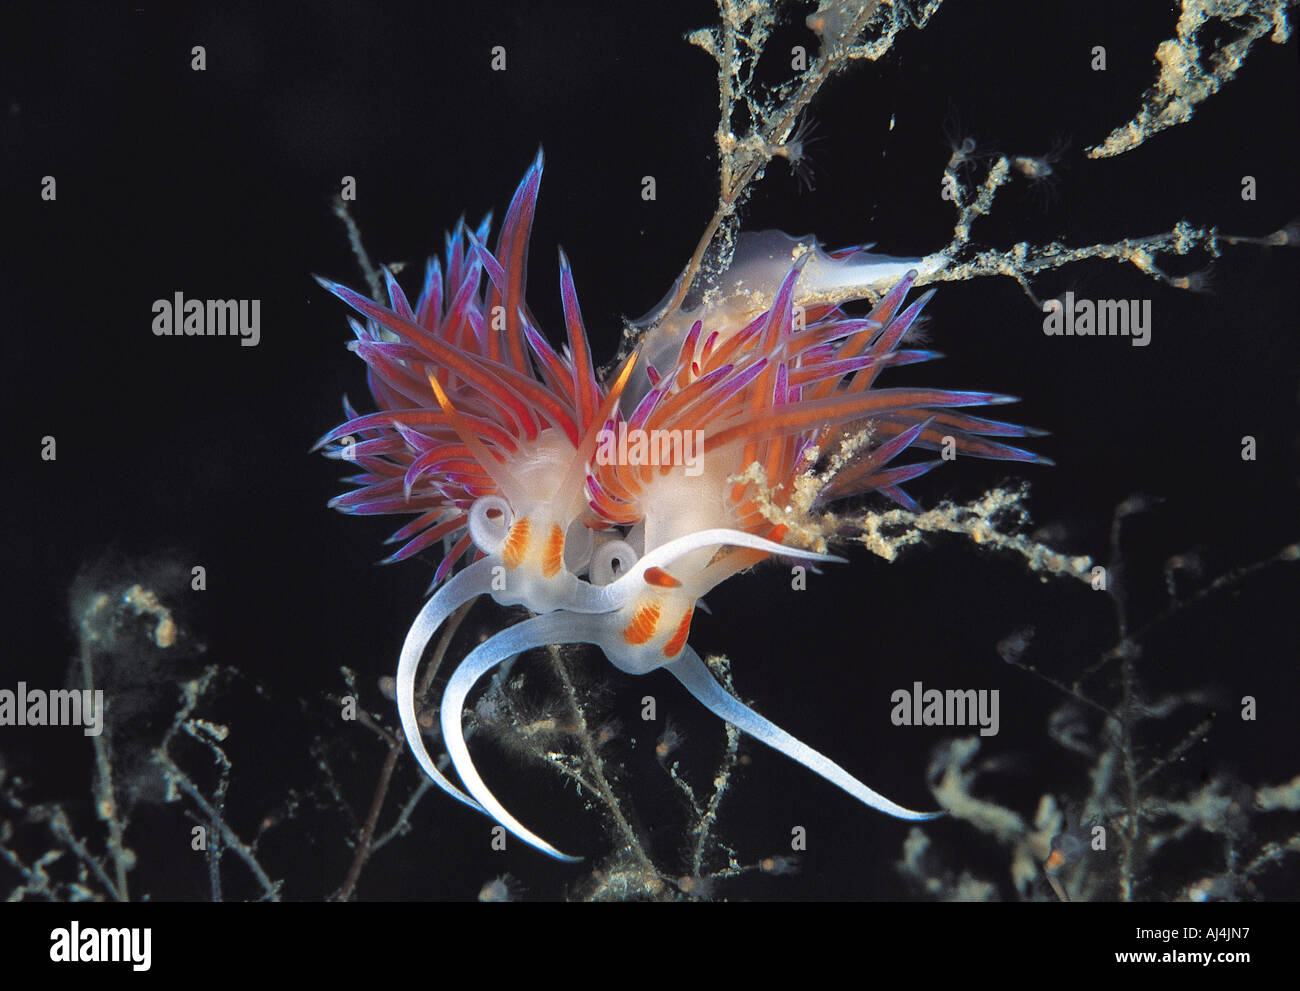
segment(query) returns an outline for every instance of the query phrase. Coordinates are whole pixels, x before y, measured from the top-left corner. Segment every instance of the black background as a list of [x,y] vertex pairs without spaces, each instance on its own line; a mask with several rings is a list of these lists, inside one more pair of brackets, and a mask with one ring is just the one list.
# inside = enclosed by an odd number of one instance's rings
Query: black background
[[[373,568],[398,520],[347,518],[324,508],[341,472],[307,449],[339,419],[341,394],[370,409],[341,304],[316,287],[311,272],[365,288],[330,202],[346,174],[358,180],[354,213],[375,259],[422,264],[458,217],[500,216],[539,145],[547,156],[530,257],[529,305],[556,342],[561,328],[555,245],[568,251],[598,361],[612,357],[621,318],[645,313],[682,267],[711,212],[716,188],[714,63],[681,36],[716,21],[711,4],[239,4],[190,8],[143,3],[8,6],[0,99],[4,229],[5,617],[0,683],[54,686],[75,650],[68,590],[88,565],[118,577],[130,560],[161,584],[166,563],[207,567],[208,591],[176,590],[173,602],[210,659],[247,675],[212,715],[232,724],[230,822],[244,834],[316,775],[313,740],[331,752],[347,800],[362,816],[384,751],[366,731],[340,722],[325,694],[344,692],[339,665],[355,668],[366,706],[395,722],[380,693],[437,559]],[[938,194],[953,121],[988,151],[1036,155],[1069,138],[1056,182],[1006,188],[976,241],[1085,244],[1165,231],[1179,220],[1262,236],[1298,216],[1296,45],[1259,44],[1237,79],[1181,126],[1116,160],[1087,162],[1081,151],[1133,117],[1177,16],[1167,4],[949,4],[924,32],[905,32],[891,57],[830,82],[815,105],[814,192],[774,163],[744,212],[746,227],[816,233],[829,246],[872,240],[890,255],[924,255],[948,243],[953,212]],[[1153,300],[1153,343],[1044,337],[1039,314],[1010,279],[942,286],[929,308],[931,344],[949,357],[892,378],[1021,395],[1004,417],[1052,431],[1032,445],[1057,460],[1055,469],[963,461],[908,486],[923,506],[1028,478],[1034,519],[1060,548],[1104,561],[1113,506],[1137,492],[1165,500],[1133,522],[1127,579],[1138,624],[1167,605],[1160,568],[1169,555],[1197,548],[1206,581],[1296,541],[1296,251],[1238,247],[1215,262],[1211,294],[1179,293],[1115,263],[1086,263],[1043,278],[1039,292]],[[998,760],[988,792],[1029,817],[1044,791],[1082,791],[1088,765],[1046,739],[1055,690],[1000,661],[994,643],[1025,625],[1039,630],[1029,661],[1067,679],[1115,642],[1111,600],[1077,583],[1038,581],[1016,560],[936,537],[891,566],[858,551],[796,595],[778,566],[735,579],[712,595],[691,636],[698,651],[730,654],[740,691],[756,708],[905,805],[925,808],[928,754],[953,731],[891,726],[889,692],[911,686],[1001,689],[1001,732],[982,751]],[[1296,567],[1278,566],[1160,627],[1138,669],[1151,696],[1206,687],[1219,702],[1212,736],[1190,754],[1174,791],[1223,772],[1257,785],[1295,776]],[[753,745],[719,827],[746,863],[787,848],[791,825],[808,827],[809,851],[797,876],[750,875],[716,889],[731,898],[915,897],[893,868],[909,827],[867,810],[788,760]],[[509,870],[528,899],[577,894],[591,865],[560,866],[515,842],[505,854],[488,851],[488,821],[432,795],[416,810],[413,833],[377,854],[357,890],[360,898],[473,898],[486,880]],[[536,768],[482,747],[481,769],[509,806],[548,840],[598,857],[609,847],[596,815]],[[267,837],[262,852],[291,899],[321,899],[339,885],[349,860],[343,820],[311,807]],[[579,670],[628,729],[636,726],[639,697],[652,693],[687,733],[682,765],[702,787],[721,742],[720,728],[665,675],[631,681],[591,652]],[[41,799],[64,801],[89,833],[89,749],[77,735],[0,728],[0,754]],[[134,885],[157,899],[206,898],[207,880],[181,816],[141,812]],[[151,303],[179,290],[188,297],[261,299],[261,343],[153,336]],[[679,853],[681,810],[650,752],[661,725],[637,729],[622,782],[665,866]],[[947,865],[984,875],[1013,895],[998,850],[958,822],[928,827]],[[1146,894],[1172,898],[1185,869],[1156,867]],[[500,628],[502,611],[485,603],[468,624],[473,635]],[[779,43],[815,45],[796,6]],[[417,778],[404,760],[391,797],[404,800]],[[1257,696],[1260,720],[1242,724],[1236,700]],[[58,462],[38,459],[42,436],[58,438]],[[1108,71],[1089,70],[1092,45],[1107,46]],[[41,176],[57,177],[58,201],[40,200]],[[1242,175],[1257,177],[1259,200],[1241,201]],[[489,71],[490,48],[507,49],[507,72]],[[1244,434],[1258,438],[1258,461],[1240,460]],[[190,71],[191,46],[206,47],[207,71]],[[255,896],[231,866],[230,897]],[[642,176],[657,178],[657,200],[640,199]]]

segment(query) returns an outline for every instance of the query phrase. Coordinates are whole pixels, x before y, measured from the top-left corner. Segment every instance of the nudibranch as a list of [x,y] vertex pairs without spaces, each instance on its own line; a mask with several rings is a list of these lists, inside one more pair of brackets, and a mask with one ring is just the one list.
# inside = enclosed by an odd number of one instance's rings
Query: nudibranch
[[[490,218],[473,230],[461,222],[446,239],[446,270],[433,258],[414,306],[386,271],[387,306],[321,278],[320,283],[358,312],[351,348],[366,362],[376,412],[360,415],[345,403],[347,419],[317,443],[331,457],[354,461],[363,469],[331,506],[356,514],[408,514],[415,517],[390,538],[402,546],[386,560],[399,561],[439,544],[444,552],[428,600],[409,630],[399,659],[397,694],[404,735],[423,771],[448,794],[483,812],[541,851],[572,861],[509,814],[477,774],[465,743],[461,714],[474,684],[496,665],[534,647],[572,643],[594,643],[616,668],[634,675],[665,668],[714,714],[799,762],[869,806],[905,820],[934,817],[896,805],[726,692],[687,641],[697,602],[720,582],[774,555],[814,562],[842,559],[785,542],[790,535],[764,508],[782,504],[813,471],[819,455],[853,437],[868,437],[845,467],[817,484],[820,503],[875,491],[912,508],[902,485],[940,463],[895,464],[904,451],[952,446],[964,455],[1043,464],[1047,459],[993,438],[1033,436],[1033,430],[966,414],[963,408],[1015,401],[996,393],[875,387],[884,368],[934,359],[936,352],[901,347],[931,293],[903,306],[924,260],[887,258],[856,248],[835,252],[772,231],[743,240],[732,264],[691,309],[661,316],[607,383],[597,377],[568,261],[560,252],[560,293],[569,345],[558,353],[537,326],[524,299],[528,242],[543,168],[540,152],[513,197],[494,248],[486,247]],[[463,789],[441,772],[426,748],[416,715],[415,674],[429,641],[455,609],[482,594],[537,614],[486,639],[453,670],[443,694],[439,718],[445,747]],[[611,437],[664,440],[665,458],[609,456]],[[851,317],[839,305],[848,286],[851,298],[876,300],[867,316]],[[694,460],[678,456],[690,443],[698,444]]]

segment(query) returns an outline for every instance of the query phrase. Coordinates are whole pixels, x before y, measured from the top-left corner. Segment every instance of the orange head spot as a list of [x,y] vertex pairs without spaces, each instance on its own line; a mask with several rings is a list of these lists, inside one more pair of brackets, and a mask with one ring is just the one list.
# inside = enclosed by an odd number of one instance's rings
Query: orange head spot
[[523,517],[514,522],[504,543],[501,552],[503,561],[507,569],[515,570],[523,560],[527,552],[530,529],[530,523],[528,517]]
[[1053,850],[1045,862],[1045,868],[1049,870],[1055,870],[1063,866],[1066,860],[1065,856],[1058,850]]
[[550,578],[557,574],[562,567],[565,542],[564,532],[559,525],[553,523],[543,554],[542,572],[545,577]]
[[629,645],[640,645],[645,643],[653,637],[657,628],[660,614],[660,607],[654,602],[637,608],[632,620],[623,631],[623,638]]
[[688,637],[693,616],[693,607],[687,609],[671,638],[665,645],[663,649],[664,656],[670,659],[676,657],[681,651],[685,645]]
[[644,577],[646,583],[654,587],[667,588],[675,588],[681,586],[681,582],[666,571],[658,567],[651,567],[645,572]]

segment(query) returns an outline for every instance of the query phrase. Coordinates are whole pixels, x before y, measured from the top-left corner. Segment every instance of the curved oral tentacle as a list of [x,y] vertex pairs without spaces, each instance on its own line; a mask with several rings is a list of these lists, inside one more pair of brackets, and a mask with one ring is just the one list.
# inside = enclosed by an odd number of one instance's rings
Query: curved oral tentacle
[[904,808],[874,791],[827,757],[791,735],[732,696],[718,683],[693,649],[687,646],[676,660],[665,666],[687,689],[691,694],[713,713],[763,743],[785,754],[870,807],[900,819],[915,821],[929,820],[942,816],[943,812],[920,812]]
[[459,572],[428,600],[408,630],[401,653],[396,679],[396,695],[403,732],[409,748],[425,774],[446,793],[479,811],[483,811],[481,805],[457,787],[439,771],[425,746],[415,709],[415,679],[419,663],[428,644],[451,613],[473,598],[490,590],[491,574],[491,559],[484,559]]
[[473,650],[455,670],[445,689],[440,714],[444,741],[455,768],[466,788],[477,800],[483,811],[523,841],[557,859],[576,863],[582,858],[563,853],[529,830],[508,812],[487,787],[475,769],[463,735],[462,712],[467,698],[475,683],[496,665],[523,651],[537,647],[570,642],[589,642],[591,620],[587,617],[561,612],[532,618],[498,633]]

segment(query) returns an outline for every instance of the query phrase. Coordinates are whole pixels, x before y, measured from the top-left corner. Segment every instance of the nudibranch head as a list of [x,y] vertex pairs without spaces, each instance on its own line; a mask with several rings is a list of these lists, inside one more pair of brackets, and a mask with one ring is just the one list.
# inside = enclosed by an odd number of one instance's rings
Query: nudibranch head
[[[812,480],[814,504],[874,491],[912,507],[901,486],[939,463],[894,464],[907,449],[948,447],[981,458],[1047,461],[993,438],[1028,436],[1031,430],[966,414],[962,408],[1011,401],[994,393],[875,386],[884,368],[934,359],[936,352],[901,347],[930,295],[903,306],[920,267],[942,261],[877,257],[860,248],[826,252],[811,239],[796,240],[775,232],[743,238],[733,263],[687,311],[664,313],[606,385],[597,379],[568,260],[560,254],[560,289],[569,347],[558,354],[535,324],[524,298],[526,252],[543,168],[540,153],[514,195],[493,250],[487,249],[488,219],[473,231],[462,223],[447,237],[446,267],[432,259],[414,306],[387,271],[387,306],[324,279],[320,283],[359,312],[352,349],[366,362],[377,412],[349,417],[319,442],[331,457],[356,461],[363,470],[331,505],[352,514],[405,513],[416,517],[392,538],[405,543],[388,560],[405,559],[441,542],[444,550],[433,593],[408,631],[398,667],[397,694],[404,734],[421,768],[445,792],[491,816],[539,850],[571,860],[514,819],[478,778],[460,725],[463,707],[477,680],[505,659],[534,647],[575,642],[595,643],[616,667],[636,675],[664,667],[712,712],[811,769],[870,806],[907,820],[932,817],[897,805],[736,700],[719,685],[687,641],[698,600],[725,579],[775,554],[810,560],[841,560],[788,543],[787,527],[770,513]],[[464,658],[446,685],[440,719],[444,742],[465,791],[445,777],[425,748],[416,712],[415,677],[424,649],[451,612],[483,593],[539,614],[488,639]],[[818,458],[836,446],[853,454],[837,472],[815,473]],[[864,298],[875,305],[865,317],[846,314],[840,303]],[[472,551],[475,561],[453,575],[454,564]]]
[[391,539],[405,542],[387,561],[403,560],[441,541],[449,542],[434,582],[441,583],[466,552],[499,553],[510,569],[529,565],[547,578],[560,572],[567,551],[570,567],[584,563],[585,523],[596,526],[580,490],[586,456],[611,404],[596,378],[567,260],[561,256],[561,287],[569,333],[569,350],[559,356],[535,326],[523,298],[529,237],[542,171],[540,153],[513,197],[493,253],[485,247],[490,217],[475,232],[461,222],[447,238],[446,276],[437,257],[428,262],[422,291],[413,307],[391,274],[384,272],[390,302],[385,307],[329,280],[317,280],[366,318],[351,323],[357,339],[350,347],[369,365],[369,384],[378,412],[350,417],[318,442],[330,456],[358,462],[366,471],[348,480],[358,488],[331,501],[333,508],[356,514],[411,513],[417,517]]

